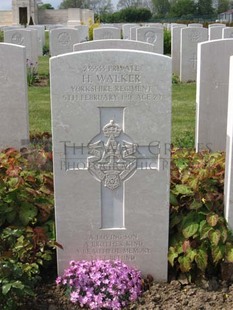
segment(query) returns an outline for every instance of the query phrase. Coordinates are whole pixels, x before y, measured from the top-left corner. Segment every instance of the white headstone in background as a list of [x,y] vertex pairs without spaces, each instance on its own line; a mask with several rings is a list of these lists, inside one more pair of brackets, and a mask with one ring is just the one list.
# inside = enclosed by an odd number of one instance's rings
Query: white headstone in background
[[212,151],[226,151],[226,137],[227,117],[228,95],[229,71],[229,60],[231,55],[233,55],[233,39],[225,39],[223,40],[218,40],[205,42],[198,45],[198,60],[197,83],[197,91],[196,100],[197,104],[196,115],[196,150],[199,151],[203,149],[209,149]]
[[18,149],[29,143],[29,129],[28,108],[27,85],[26,58],[26,48],[22,46],[4,43],[0,43],[0,95],[1,93],[0,108],[1,112],[0,117],[0,149],[11,147],[17,148]]
[[215,40],[222,39],[222,31],[224,27],[225,29],[225,26],[214,26],[216,27],[212,27],[208,28],[208,39],[211,40]]
[[150,52],[154,52],[154,45],[148,43],[136,41],[117,39],[119,40],[101,40],[91,41],[80,43],[74,45],[74,51],[90,50],[97,49],[128,49],[145,51]]
[[180,55],[180,80],[183,82],[191,81],[195,81],[196,80],[197,68],[197,44],[204,41],[207,41],[208,35],[208,30],[205,28],[200,27],[196,28],[189,27],[185,28],[182,28],[181,32]]
[[124,24],[122,25],[122,29],[123,39],[131,40],[130,39],[130,30],[132,27],[139,26],[136,24]]
[[154,45],[154,52],[156,53],[163,54],[164,48],[164,41],[163,28],[149,27],[141,27],[136,30],[136,40],[152,44]]
[[170,140],[171,116],[171,59],[165,56],[146,52],[127,50],[100,50],[92,51],[78,52],[51,58],[51,82],[55,195],[57,240],[65,250],[58,250],[58,271],[60,275],[67,268],[70,260],[119,259],[132,266],[139,268],[144,275],[150,274],[158,281],[167,281],[168,226],[169,222],[169,194],[170,176],[169,161],[170,153],[165,151],[165,146]]
[[50,31],[50,52],[51,56],[56,56],[62,54],[68,53],[73,51],[73,45],[80,42],[80,40],[79,33],[77,29],[65,28],[57,28],[59,29],[54,29]]
[[[41,52],[43,51],[39,51],[38,46],[39,48],[39,37],[38,30],[36,29],[31,28],[27,28],[30,32],[31,30],[32,36],[32,54],[36,56],[33,57],[35,57],[36,67],[38,66],[38,56],[41,56]],[[41,49],[41,44],[40,47]]]
[[172,71],[175,75],[179,77],[180,75],[180,45],[181,29],[183,28],[187,28],[187,26],[183,25],[174,25],[171,29],[171,49],[172,67]]
[[190,23],[192,24],[188,24],[188,27],[194,28],[198,28],[198,27],[202,28],[204,26],[202,24],[198,23]]
[[157,27],[158,29],[158,27],[163,29],[164,28],[162,23],[148,23],[150,24],[146,24],[145,26],[150,27]]
[[28,63],[32,64],[33,66],[37,67],[38,60],[37,43],[37,34],[36,30],[33,30],[18,29],[14,30],[4,31],[4,42],[18,45],[25,46],[26,48],[26,56]]
[[68,16],[67,27],[74,28],[76,27],[74,26],[81,25],[81,21],[82,17],[81,18],[82,10],[79,8],[69,8],[68,11]]
[[34,25],[32,26],[28,26],[28,29],[36,29],[38,32],[38,56],[43,56],[43,47],[45,44],[45,27],[41,25]]
[[222,38],[224,39],[229,38],[233,38],[233,27],[224,27],[226,28],[222,28]]
[[74,26],[76,27],[74,28],[78,30],[80,42],[84,42],[89,40],[89,27],[86,25],[80,25],[78,26]]
[[102,24],[101,22],[100,27],[102,28],[104,28],[107,27],[105,28],[114,27],[114,24],[108,24],[110,23],[106,24]]
[[130,40],[136,40],[136,33],[138,28],[139,30],[140,26],[134,26],[136,27],[131,27],[130,30]]
[[225,24],[217,23],[212,23],[214,24],[210,24],[209,23],[208,28],[215,27],[225,27],[226,25]]
[[116,39],[121,39],[121,32],[119,28],[109,27],[104,27],[102,28],[97,28],[93,30],[93,39],[95,40],[99,40]]
[[229,86],[228,101],[227,124],[227,128],[226,151],[226,158],[225,171],[224,194],[224,198],[225,216],[230,228],[233,229],[233,117],[232,119],[233,111],[233,56],[231,57],[230,58],[230,65]]

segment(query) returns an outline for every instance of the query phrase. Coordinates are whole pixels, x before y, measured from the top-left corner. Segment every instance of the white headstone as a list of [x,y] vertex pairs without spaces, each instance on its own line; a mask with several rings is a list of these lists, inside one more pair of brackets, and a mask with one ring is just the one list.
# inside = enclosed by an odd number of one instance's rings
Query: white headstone
[[0,92],[1,96],[0,105],[1,110],[0,123],[0,149],[11,147],[17,148],[18,149],[24,145],[29,143],[29,131],[28,108],[27,85],[26,60],[26,48],[22,46],[4,43],[0,43]]
[[172,67],[172,72],[179,77],[180,75],[180,46],[181,30],[182,28],[186,28],[188,26],[180,25],[176,25],[171,28],[171,49]]
[[91,41],[75,44],[73,48],[74,51],[90,50],[97,49],[128,49],[145,51],[150,52],[154,52],[154,45],[148,43],[136,41],[126,40],[117,39],[119,40],[101,40]]
[[[37,29],[29,28],[28,27],[29,32],[30,30],[32,34],[32,45],[31,50],[32,48],[32,54],[35,55],[36,68],[38,65],[38,56],[41,56],[41,52],[43,51],[39,51],[38,46],[39,48],[39,38],[38,31]],[[41,44],[40,47],[41,49]]]
[[136,33],[138,28],[139,30],[140,26],[134,26],[136,27],[131,27],[130,30],[130,40],[136,40]]
[[4,42],[18,45],[25,46],[26,48],[26,57],[29,63],[33,64],[33,66],[37,67],[38,60],[37,43],[37,34],[36,30],[17,29],[15,30],[4,31]]
[[82,16],[81,18],[82,10],[79,8],[69,8],[68,11],[68,16],[67,27],[74,28],[76,26],[81,24],[81,22]]
[[169,154],[163,146],[170,141],[171,101],[171,59],[165,56],[146,52],[127,50],[100,50],[77,52],[51,58],[51,81],[55,194],[57,239],[63,246],[64,250],[58,250],[58,268],[60,275],[68,265],[70,260],[113,259],[117,258],[140,269],[145,275],[149,273],[158,281],[167,281],[168,224],[169,218],[169,185],[170,181]]
[[108,24],[110,23],[106,24],[102,24],[101,22],[100,27],[102,28],[104,28],[107,27],[105,28],[114,27],[114,24]]
[[215,40],[222,39],[222,31],[224,27],[225,29],[225,26],[214,26],[216,27],[212,27],[208,28],[208,39],[211,40]]
[[164,48],[164,41],[163,28],[155,27],[141,27],[136,30],[136,40],[139,41],[146,42],[154,45],[154,52],[156,53],[163,54]]
[[32,26],[28,26],[28,29],[36,29],[38,32],[38,56],[43,56],[43,47],[45,44],[45,27],[41,25],[34,25]]
[[57,28],[59,29],[54,29],[50,31],[50,52],[51,56],[56,56],[62,54],[68,53],[73,51],[73,45],[80,42],[80,40],[79,33],[77,29],[65,28]]
[[97,28],[93,30],[93,39],[96,40],[116,39],[121,39],[121,30],[119,28],[109,27],[105,27],[101,28]]
[[226,151],[226,158],[225,171],[224,194],[224,199],[225,217],[228,223],[230,228],[233,229],[233,117],[232,119],[233,111],[233,56],[231,56],[230,59],[230,63],[229,86],[228,103],[227,124],[227,128]]
[[196,80],[197,68],[197,44],[204,41],[207,41],[208,35],[208,30],[205,28],[197,27],[199,28],[186,27],[188,28],[182,28],[181,33],[180,56],[180,80],[183,82],[191,81],[195,81]]
[[192,23],[187,25],[189,26],[187,27],[196,28],[201,27],[202,29],[203,25],[199,23]]
[[224,39],[229,38],[233,38],[233,27],[224,27],[226,28],[222,28],[222,38]]
[[130,38],[130,30],[132,27],[139,26],[136,24],[124,24],[123,23],[122,28],[123,39],[125,39],[129,40]]
[[210,24],[209,23],[208,28],[215,27],[225,27],[226,25],[225,24],[217,23],[212,23],[214,24]]
[[143,26],[150,27],[157,27],[158,29],[158,27],[163,29],[164,28],[162,23],[148,23],[150,24],[146,24]]
[[86,25],[78,25],[80,26],[75,26],[75,29],[77,29],[79,33],[79,37],[81,43],[82,42],[88,41],[89,37],[89,27]]
[[226,135],[227,117],[228,95],[229,67],[229,60],[231,55],[233,55],[233,39],[223,39],[225,40],[208,41],[198,45],[198,59],[197,82],[197,91],[196,100],[197,104],[196,115],[196,150],[199,151],[203,149],[209,149],[212,151],[225,151],[226,147]]

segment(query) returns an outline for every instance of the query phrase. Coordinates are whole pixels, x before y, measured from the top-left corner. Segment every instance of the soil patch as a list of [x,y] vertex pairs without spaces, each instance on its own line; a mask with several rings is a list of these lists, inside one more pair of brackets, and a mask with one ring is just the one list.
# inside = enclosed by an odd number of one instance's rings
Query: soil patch
[[[198,286],[194,284],[189,284],[185,281],[180,281],[174,280],[169,283],[159,283],[153,282],[150,287],[138,300],[138,302],[130,304],[126,309],[133,310],[189,310],[233,310],[233,284],[222,281],[218,282],[215,278],[209,281],[204,281]],[[53,283],[40,286],[36,289],[37,296],[27,301],[20,310],[24,309],[25,310],[29,309],[38,310],[79,310],[85,308],[81,308],[77,305],[71,303],[62,290]]]

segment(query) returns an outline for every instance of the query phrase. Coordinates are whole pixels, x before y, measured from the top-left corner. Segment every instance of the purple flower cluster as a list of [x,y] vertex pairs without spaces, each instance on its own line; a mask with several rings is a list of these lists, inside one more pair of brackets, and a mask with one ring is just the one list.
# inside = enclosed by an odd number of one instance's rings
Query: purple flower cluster
[[79,303],[81,307],[85,306],[95,310],[106,309],[117,310],[126,306],[129,302],[134,301],[139,297],[142,291],[142,281],[140,272],[128,266],[119,260],[112,261],[108,260],[95,260],[91,261],[70,261],[70,268],[66,269],[63,276],[57,278],[56,283],[64,287],[70,294],[70,300],[74,303]]

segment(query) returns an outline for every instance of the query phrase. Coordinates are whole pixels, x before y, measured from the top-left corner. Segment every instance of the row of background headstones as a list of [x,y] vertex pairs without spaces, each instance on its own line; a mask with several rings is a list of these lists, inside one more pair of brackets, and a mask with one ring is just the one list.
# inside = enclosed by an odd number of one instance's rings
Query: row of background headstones
[[[211,150],[225,150],[225,133],[226,127],[221,124],[226,124],[228,96],[226,90],[228,86],[227,80],[228,78],[228,59],[232,52],[232,39],[220,41],[213,41],[211,45],[207,42],[199,47],[199,68],[197,76],[198,80],[197,95],[197,106],[196,147],[198,150],[202,148],[212,141]],[[183,58],[188,55],[181,63],[186,71],[191,62],[192,74],[188,76],[191,70],[187,74],[186,80],[195,80],[196,76],[196,66],[197,60],[196,49],[199,41],[205,41],[206,33],[207,30],[200,27],[190,27],[184,28],[178,27],[174,27],[172,34],[177,30],[181,30],[181,52]],[[137,49],[153,51],[151,44],[141,44],[138,42],[133,41],[122,42],[125,40],[97,40],[90,42],[86,42],[72,46],[71,52],[88,49],[107,48],[122,48]],[[20,30],[16,37],[13,29],[5,32],[5,38],[9,37],[11,43],[15,41],[27,46],[28,38],[32,38],[29,45],[31,48],[26,48],[27,58],[33,63],[37,63],[37,53],[32,48],[36,46],[36,39],[38,34],[36,30],[31,29],[31,31],[25,30]],[[211,126],[209,122],[201,121],[208,119],[209,109],[211,108],[216,111],[216,116],[224,115],[220,119],[219,126]],[[58,35],[64,35],[63,41],[67,38],[67,34],[62,27]],[[176,55],[174,52],[175,48],[172,44],[172,62]],[[212,105],[205,108],[205,101]],[[203,53],[205,46],[207,50],[206,54]],[[20,36],[20,32],[24,32],[24,36]],[[186,53],[182,53],[182,48],[186,50]],[[220,100],[222,104],[220,109],[219,106]],[[181,69],[181,76],[185,76],[184,75]],[[31,56],[29,52],[34,51]],[[77,30],[70,29],[72,32]],[[172,42],[175,42],[174,36]],[[190,44],[182,44],[184,42]],[[210,52],[212,56],[209,58]],[[221,73],[221,77],[217,75]]]
[[[196,77],[197,51],[197,44],[204,41],[208,40],[225,38],[233,36],[233,27],[227,27],[223,24],[209,24],[208,35],[206,29],[202,28],[202,24],[189,24],[188,26],[180,24],[171,24],[172,34],[172,46],[171,50],[173,66],[173,73],[178,76],[182,82],[195,81]],[[122,38],[150,43],[154,45],[154,52],[163,54],[163,29],[165,27],[161,24],[146,24],[146,27],[141,27],[136,24],[123,24],[119,28],[106,25],[100,28],[94,29],[94,40],[111,39],[121,39],[121,27],[123,34]],[[73,45],[88,40],[88,27],[82,25],[74,27],[77,29],[65,28],[60,28],[52,29],[50,33],[50,54],[53,56],[73,51]],[[23,29],[13,31],[16,27],[8,28],[5,28],[5,42],[27,46],[27,57],[31,63],[37,63],[37,59],[35,47],[36,34],[25,33]],[[38,52],[38,56],[42,55],[44,40],[44,26],[34,26],[26,30],[37,28]]]
[[171,52],[173,72],[175,75],[179,77],[182,82],[192,81],[196,81],[196,77],[197,49],[197,44],[209,40],[213,40],[229,38],[233,38],[233,27],[227,27],[223,24],[213,25],[210,24],[208,30],[204,28],[200,29],[189,27],[185,25],[173,25],[171,32]]

